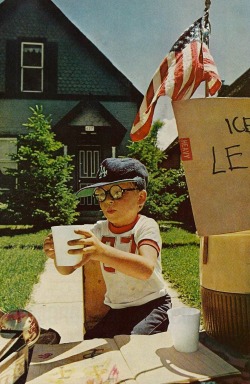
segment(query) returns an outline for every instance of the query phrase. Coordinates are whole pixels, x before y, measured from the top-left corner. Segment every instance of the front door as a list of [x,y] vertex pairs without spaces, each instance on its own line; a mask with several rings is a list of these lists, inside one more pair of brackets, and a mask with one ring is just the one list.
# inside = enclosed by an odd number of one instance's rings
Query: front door
[[[87,185],[94,183],[96,179],[96,175],[101,161],[100,152],[100,146],[84,146],[79,148],[78,153],[78,189],[82,188]],[[98,206],[98,203],[91,197],[81,198],[81,204],[90,209]]]

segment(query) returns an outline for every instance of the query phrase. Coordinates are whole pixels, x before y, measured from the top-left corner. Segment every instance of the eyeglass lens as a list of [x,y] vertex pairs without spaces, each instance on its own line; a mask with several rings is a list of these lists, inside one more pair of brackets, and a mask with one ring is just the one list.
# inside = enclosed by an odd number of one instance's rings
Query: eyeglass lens
[[102,188],[96,188],[94,192],[94,195],[97,200],[97,201],[101,202],[105,201],[106,198],[108,194],[115,200],[119,199],[122,197],[123,193],[123,189],[118,185],[113,185],[109,190],[105,190]]

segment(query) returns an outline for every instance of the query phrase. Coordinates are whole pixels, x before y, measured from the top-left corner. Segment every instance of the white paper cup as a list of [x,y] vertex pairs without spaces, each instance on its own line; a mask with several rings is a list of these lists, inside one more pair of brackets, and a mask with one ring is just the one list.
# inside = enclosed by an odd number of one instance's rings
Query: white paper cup
[[73,231],[76,230],[83,229],[83,225],[62,225],[60,226],[55,226],[51,227],[52,231],[54,245],[56,260],[56,264],[59,266],[73,266],[81,262],[82,258],[82,254],[75,255],[69,254],[67,250],[74,249],[80,249],[80,246],[70,246],[66,243],[70,240],[77,239],[81,237]]
[[175,349],[180,352],[193,352],[197,351],[198,347],[199,339],[200,315],[200,310],[195,308],[183,307],[178,307],[176,308],[172,308],[168,311],[169,321],[169,328],[173,340],[173,344]]

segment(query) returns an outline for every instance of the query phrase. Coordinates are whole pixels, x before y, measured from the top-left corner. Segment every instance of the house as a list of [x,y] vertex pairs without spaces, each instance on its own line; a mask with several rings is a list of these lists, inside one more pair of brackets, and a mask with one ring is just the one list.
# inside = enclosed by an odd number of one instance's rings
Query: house
[[226,85],[224,83],[218,93],[218,97],[250,97],[250,68],[245,72],[237,79],[230,85]]
[[[18,135],[27,133],[23,125],[31,115],[30,107],[42,104],[45,115],[52,115],[52,127],[57,137],[64,145],[64,152],[74,156],[75,168],[73,180],[73,187],[76,192],[81,187],[92,182],[100,163],[104,158],[126,155],[131,126],[143,96],[133,85],[109,60],[62,12],[51,0],[5,0],[0,5],[0,190],[12,188],[14,183],[10,176],[5,175],[5,167],[15,167],[8,155],[16,150],[15,141]],[[90,217],[96,215],[98,206],[89,198],[81,201],[79,209],[89,212]]]

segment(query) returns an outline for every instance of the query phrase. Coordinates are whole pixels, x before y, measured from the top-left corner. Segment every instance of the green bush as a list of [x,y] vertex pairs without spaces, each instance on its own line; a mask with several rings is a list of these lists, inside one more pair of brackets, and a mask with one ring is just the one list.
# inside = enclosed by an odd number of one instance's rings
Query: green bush
[[156,121],[152,127],[149,135],[142,141],[138,142],[134,142],[128,145],[128,156],[138,159],[147,167],[149,174],[149,182],[147,190],[148,196],[146,204],[143,211],[146,215],[153,217],[157,220],[170,220],[178,210],[179,204],[187,198],[186,185],[184,179],[184,173],[182,169],[177,170],[173,169],[168,170],[160,165],[165,158],[165,154],[157,146],[157,136],[159,130],[162,126],[164,122]]
[[17,141],[17,154],[11,154],[11,159],[17,162],[17,169],[8,169],[7,173],[13,176],[17,179],[17,188],[9,193],[6,200],[8,213],[12,218],[13,223],[18,223],[31,224],[37,227],[46,227],[56,224],[69,224],[73,223],[77,215],[76,209],[78,202],[72,190],[70,182],[72,178],[73,166],[71,165],[72,157],[61,154],[63,146],[63,144],[55,140],[55,135],[51,130],[51,122],[50,117],[46,117],[43,113],[42,107],[35,106],[37,108],[30,108],[33,114],[25,125],[28,130],[28,134],[20,136]]

